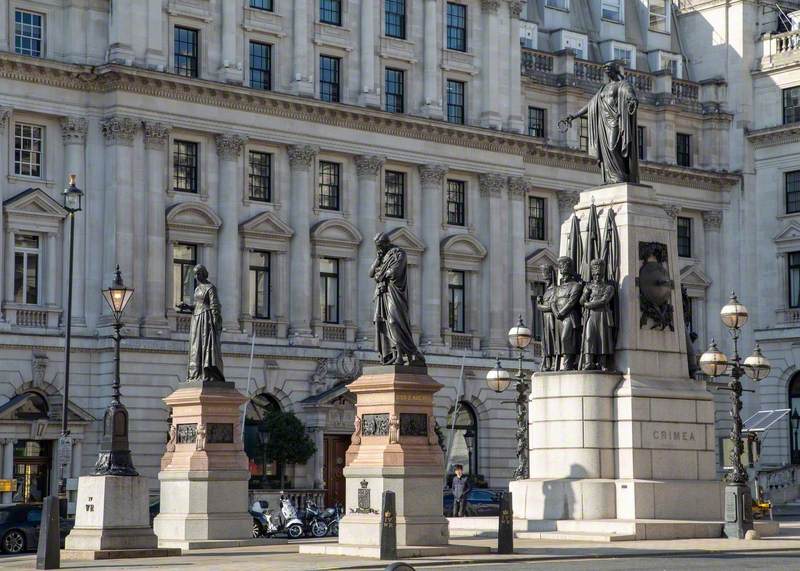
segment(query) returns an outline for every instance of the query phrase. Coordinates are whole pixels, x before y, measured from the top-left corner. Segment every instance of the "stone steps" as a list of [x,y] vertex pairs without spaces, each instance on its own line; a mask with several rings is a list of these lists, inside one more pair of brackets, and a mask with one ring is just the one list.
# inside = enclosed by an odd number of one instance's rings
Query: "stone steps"
[[522,539],[552,540],[565,541],[599,542],[604,543],[623,541],[632,541],[636,540],[636,536],[632,534],[624,534],[606,533],[571,531],[573,532],[552,531],[550,532],[517,532],[516,537]]

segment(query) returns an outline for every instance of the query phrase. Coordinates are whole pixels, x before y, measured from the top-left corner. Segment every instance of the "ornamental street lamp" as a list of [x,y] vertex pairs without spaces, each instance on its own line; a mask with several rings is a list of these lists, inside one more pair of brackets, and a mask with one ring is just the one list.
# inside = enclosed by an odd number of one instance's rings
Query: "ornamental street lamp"
[[60,488],[62,492],[66,492],[66,467],[71,457],[71,439],[69,438],[68,415],[70,367],[73,285],[75,214],[82,210],[82,203],[83,193],[76,185],[76,175],[69,175],[68,187],[63,190],[63,207],[67,211],[70,225],[67,296],[66,318],[65,325],[65,372],[64,391],[62,407],[62,428],[59,449],[60,453],[59,472]]
[[717,347],[713,339],[708,350],[701,356],[699,364],[702,371],[710,377],[719,377],[727,372],[731,376],[728,386],[722,389],[730,391],[731,397],[731,408],[730,413],[734,423],[729,436],[733,446],[730,455],[732,470],[726,475],[725,506],[725,525],[724,529],[726,537],[743,539],[747,531],[753,529],[752,501],[747,472],[741,461],[744,445],[742,438],[741,397],[744,389],[740,380],[745,375],[757,382],[768,376],[771,367],[769,362],[763,355],[757,343],[753,354],[742,361],[738,351],[738,343],[742,327],[748,319],[749,315],[745,306],[738,301],[737,296],[733,292],[729,301],[720,312],[722,322],[728,328],[733,341],[734,353],[731,361]]
[[532,332],[525,325],[521,315],[517,324],[509,330],[508,337],[510,343],[518,352],[518,370],[513,378],[509,372],[502,368],[498,356],[496,367],[487,373],[486,380],[489,387],[497,393],[505,391],[512,382],[516,384],[517,396],[515,401],[517,417],[517,428],[516,432],[518,465],[513,474],[515,480],[528,478],[528,435],[527,412],[529,389],[529,381],[522,367],[523,356],[532,339]]
[[128,288],[123,282],[119,267],[117,264],[114,280],[110,287],[102,291],[103,296],[111,310],[114,318],[113,328],[114,352],[114,374],[112,388],[112,400],[104,415],[103,434],[99,456],[94,470],[95,475],[135,476],[139,475],[133,466],[128,437],[128,411],[120,400],[120,354],[121,330],[124,325],[120,319],[134,292],[134,288]]
[[792,457],[792,462],[797,464],[800,460],[800,447],[798,441],[798,431],[800,428],[800,415],[796,409],[794,409],[791,415],[790,419],[793,436]]

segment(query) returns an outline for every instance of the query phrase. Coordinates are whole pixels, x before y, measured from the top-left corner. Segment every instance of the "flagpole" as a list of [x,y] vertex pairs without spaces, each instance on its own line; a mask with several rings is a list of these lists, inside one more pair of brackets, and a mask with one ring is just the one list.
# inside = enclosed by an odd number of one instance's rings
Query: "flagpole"
[[256,336],[254,331],[252,336],[250,358],[248,370],[246,395],[248,400],[245,404],[242,416],[241,427],[241,431],[243,441],[244,439],[244,433],[246,417],[247,410],[250,398],[251,375],[254,356],[254,349]]

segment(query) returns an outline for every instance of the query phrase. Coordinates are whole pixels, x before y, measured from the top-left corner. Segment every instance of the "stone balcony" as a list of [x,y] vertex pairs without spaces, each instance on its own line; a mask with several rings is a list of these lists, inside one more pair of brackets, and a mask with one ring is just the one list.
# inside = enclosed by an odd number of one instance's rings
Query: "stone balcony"
[[756,63],[757,67],[755,71],[766,71],[775,70],[799,64],[800,62],[800,30],[776,34],[768,33],[763,35],[761,39],[761,57]]

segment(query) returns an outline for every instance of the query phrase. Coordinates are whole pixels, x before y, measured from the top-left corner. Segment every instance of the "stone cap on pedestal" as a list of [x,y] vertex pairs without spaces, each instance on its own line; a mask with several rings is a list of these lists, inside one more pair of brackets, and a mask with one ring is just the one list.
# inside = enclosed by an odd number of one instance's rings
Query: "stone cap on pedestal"
[[427,374],[427,367],[412,367],[400,365],[382,365],[384,366],[365,367],[361,376],[348,385],[348,389],[355,394],[369,392],[382,392],[402,390],[409,390],[432,394],[444,387]]

